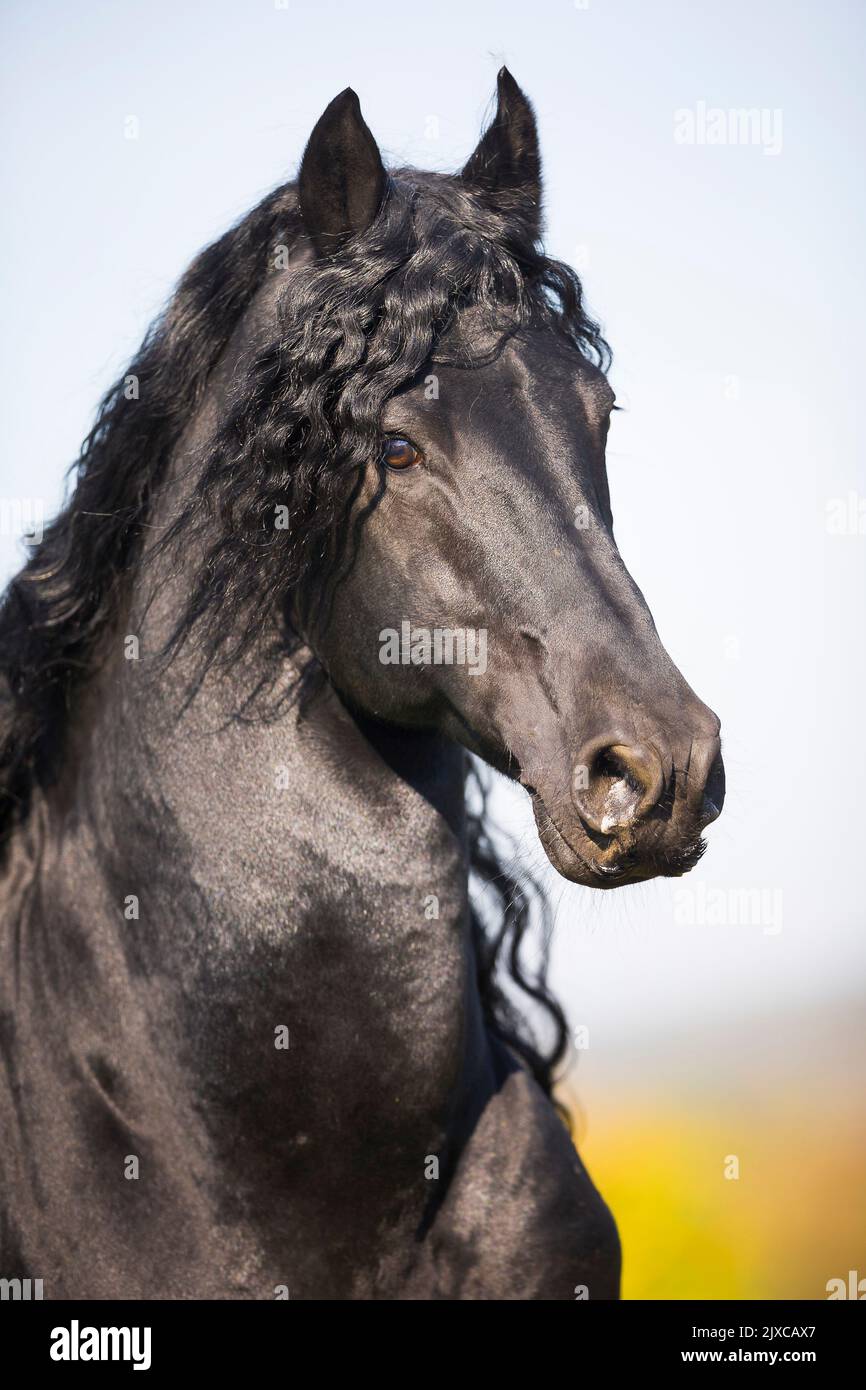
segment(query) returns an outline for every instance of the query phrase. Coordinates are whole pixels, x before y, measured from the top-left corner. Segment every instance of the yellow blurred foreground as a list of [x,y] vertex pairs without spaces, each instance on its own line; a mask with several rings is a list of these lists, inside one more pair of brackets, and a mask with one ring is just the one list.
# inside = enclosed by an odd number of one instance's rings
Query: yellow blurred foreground
[[576,1137],[584,1161],[617,1219],[624,1252],[623,1297],[634,1299],[739,1298],[826,1299],[828,1281],[856,1271],[866,1281],[866,1199],[864,1195],[865,1137],[863,1009],[849,1003],[811,1016],[777,1018],[735,1027],[702,1028],[700,1035],[622,1047],[616,1054],[597,1047],[581,1053],[561,1094],[576,1120]]

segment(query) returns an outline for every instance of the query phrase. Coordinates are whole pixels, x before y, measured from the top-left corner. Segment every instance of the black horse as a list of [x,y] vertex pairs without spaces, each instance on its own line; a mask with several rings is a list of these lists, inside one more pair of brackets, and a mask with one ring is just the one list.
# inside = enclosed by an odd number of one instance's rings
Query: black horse
[[[0,618],[3,856],[0,998],[0,1276],[42,1279],[46,1298],[616,1298],[620,1254],[614,1221],[580,1163],[549,1093],[565,1043],[563,1015],[519,953],[532,894],[500,866],[467,781],[473,753],[529,791],[546,854],[565,878],[602,888],[688,870],[723,799],[718,722],[673,666],[614,543],[604,453],[613,396],[604,375],[608,349],[583,308],[578,277],[539,248],[540,164],[532,108],[504,69],[495,118],[459,176],[386,170],[351,89],[334,99],[313,131],[298,173],[195,261],[128,372],[107,395],[78,461],[76,491],[7,591]],[[517,985],[534,999],[532,1027],[517,1004]]]

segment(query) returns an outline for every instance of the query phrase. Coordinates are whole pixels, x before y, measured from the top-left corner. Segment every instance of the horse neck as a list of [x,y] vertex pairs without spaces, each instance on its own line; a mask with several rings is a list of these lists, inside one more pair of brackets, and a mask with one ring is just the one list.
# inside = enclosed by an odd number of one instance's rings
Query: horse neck
[[[405,735],[355,719],[326,685],[303,715],[296,705],[271,722],[228,719],[244,692],[235,675],[211,672],[185,709],[179,664],[160,674],[154,662],[107,662],[77,725],[66,775],[36,807],[28,832],[38,842],[34,875],[15,892],[13,929],[6,934],[0,992],[14,991],[19,1065],[35,1098],[31,1126],[56,1140],[42,1167],[45,1183],[61,1182],[54,1170],[73,1151],[88,1172],[107,1172],[112,1189],[129,1155],[139,1155],[177,1222],[206,1202],[241,1207],[263,1243],[288,1241],[306,1212],[340,1203],[373,1151],[398,1155],[377,1178],[389,1203],[397,1195],[417,1222],[417,1155],[446,1154],[492,1087],[468,921],[461,751],[433,735]],[[200,1226],[210,1232],[216,1219],[209,1205]],[[371,1241],[382,1209],[370,1207]]]
[[[167,669],[155,654],[189,579],[181,570],[156,591],[137,593],[75,722],[67,769],[44,805],[38,893],[29,925],[41,942],[31,961],[52,964],[46,976],[62,999],[57,1016],[87,1035],[88,1053],[110,1058],[118,1073],[149,1076],[174,1077],[171,1104],[200,1111],[202,1094],[226,1123],[315,1131],[320,1110],[291,1111],[272,1101],[282,1090],[273,1031],[284,1024],[295,1037],[312,1034],[329,998],[341,997],[340,1013],[355,1010],[354,1033],[371,1025],[371,999],[389,975],[403,995],[387,1022],[409,1046],[420,1025],[431,1040],[416,1100],[435,1112],[460,1069],[467,1044],[465,1007],[475,980],[469,925],[463,792],[464,754],[437,734],[404,733],[352,715],[326,681],[304,707],[289,701],[277,716],[237,713],[265,658],[264,647],[241,669],[212,668],[198,681],[195,652],[184,648]],[[355,1063],[336,1038],[321,1043],[309,1080],[343,1074],[350,1085]],[[377,1062],[385,1088],[392,1069],[403,1085],[412,1065],[397,1047]],[[251,1115],[237,1101],[256,1073],[262,1078]],[[281,677],[290,685],[311,653],[303,649]],[[140,638],[139,659],[128,659],[127,636]]]

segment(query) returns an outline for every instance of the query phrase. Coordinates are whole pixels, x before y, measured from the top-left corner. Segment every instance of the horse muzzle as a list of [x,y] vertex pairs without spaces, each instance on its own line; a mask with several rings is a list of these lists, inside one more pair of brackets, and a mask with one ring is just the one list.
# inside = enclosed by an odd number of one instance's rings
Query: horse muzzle
[[554,867],[567,879],[594,887],[611,888],[660,876],[681,876],[697,864],[705,847],[701,832],[720,815],[725,795],[725,780],[717,720],[712,716],[716,729],[703,732],[681,746],[658,735],[650,739],[630,740],[620,729],[592,738],[581,747],[571,771],[569,795],[547,799],[535,786],[529,787],[541,842]]

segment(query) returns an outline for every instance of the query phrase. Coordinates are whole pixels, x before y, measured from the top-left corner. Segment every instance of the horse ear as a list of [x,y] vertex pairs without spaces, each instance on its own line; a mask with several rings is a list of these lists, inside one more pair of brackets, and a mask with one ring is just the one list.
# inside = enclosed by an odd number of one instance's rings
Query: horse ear
[[375,139],[363,119],[357,95],[348,87],[330,103],[314,127],[304,153],[298,178],[298,198],[304,225],[317,251],[321,254],[332,253],[348,238],[366,229],[377,215],[385,193],[386,175]]
[[495,116],[460,175],[462,179],[478,188],[493,205],[505,210],[520,208],[536,235],[540,224],[541,175],[537,128],[531,104],[508,70],[504,66],[498,74],[497,85],[498,104]]

